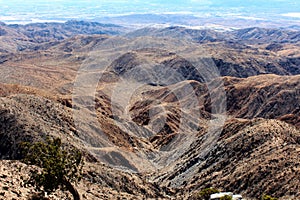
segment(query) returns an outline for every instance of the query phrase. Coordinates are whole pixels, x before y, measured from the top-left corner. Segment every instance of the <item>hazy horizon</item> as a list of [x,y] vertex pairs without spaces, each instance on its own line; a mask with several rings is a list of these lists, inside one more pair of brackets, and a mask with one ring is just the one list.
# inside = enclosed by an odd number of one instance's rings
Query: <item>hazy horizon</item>
[[257,20],[277,20],[279,19],[300,22],[300,2],[288,0],[267,0],[262,2],[257,0],[250,0],[242,1],[232,0],[228,1],[214,0],[176,0],[169,2],[158,0],[134,0],[129,2],[124,0],[102,0],[101,2],[93,0],[85,0],[73,1],[67,0],[43,1],[39,0],[35,1],[30,0],[25,2],[17,0],[7,1],[0,0],[0,21],[10,24],[15,23],[25,24],[35,22],[53,21],[62,22],[73,19],[88,20],[97,20],[105,17],[109,17],[136,14],[181,14],[190,15],[198,17],[233,17]]

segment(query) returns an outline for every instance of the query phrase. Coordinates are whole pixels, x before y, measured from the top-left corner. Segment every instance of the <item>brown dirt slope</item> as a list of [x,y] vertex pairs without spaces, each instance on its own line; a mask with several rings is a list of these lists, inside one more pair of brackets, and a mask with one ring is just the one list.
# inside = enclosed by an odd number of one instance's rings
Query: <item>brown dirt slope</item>
[[201,137],[192,144],[189,151],[171,167],[167,171],[163,170],[156,178],[162,185],[179,187],[180,190],[189,191],[200,190],[204,188],[211,187],[219,188],[224,191],[232,191],[236,193],[241,193],[246,197],[259,198],[263,193],[287,199],[287,196],[292,199],[296,199],[300,198],[299,189],[300,184],[299,179],[299,171],[300,132],[292,126],[280,121],[259,119],[255,120],[239,120],[235,119],[227,122],[218,141],[208,154],[204,157],[199,156],[202,154],[198,150],[201,146]]

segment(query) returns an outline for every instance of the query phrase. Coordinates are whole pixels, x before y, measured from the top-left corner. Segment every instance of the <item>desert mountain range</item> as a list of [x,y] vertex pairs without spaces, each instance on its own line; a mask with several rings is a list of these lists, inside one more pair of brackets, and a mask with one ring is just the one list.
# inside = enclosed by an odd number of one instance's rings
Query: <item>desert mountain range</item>
[[[84,153],[86,161],[83,180],[76,186],[84,199],[188,199],[202,189],[210,187],[241,194],[247,199],[259,199],[262,194],[270,194],[281,199],[300,199],[300,31],[281,29],[250,28],[218,33],[213,30],[194,30],[181,27],[158,28],[146,28],[132,31],[118,25],[79,21],[71,21],[64,23],[43,23],[23,25],[0,25],[0,199],[28,199],[35,189],[23,187],[21,178],[31,167],[20,162],[21,156],[18,144],[23,141],[40,141],[48,135],[61,138],[63,142],[73,145]],[[55,199],[70,198],[69,194],[58,191],[51,198]]]

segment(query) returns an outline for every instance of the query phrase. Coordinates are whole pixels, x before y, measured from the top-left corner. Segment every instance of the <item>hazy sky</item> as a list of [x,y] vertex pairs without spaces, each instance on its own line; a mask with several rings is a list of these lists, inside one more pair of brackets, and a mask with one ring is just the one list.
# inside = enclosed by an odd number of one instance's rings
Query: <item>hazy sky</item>
[[165,13],[176,13],[200,15],[239,15],[255,17],[274,17],[279,16],[300,19],[300,0],[224,0],[168,0],[95,0],[50,0],[0,0],[0,21],[9,22],[24,20],[63,20],[75,18],[86,19],[92,19],[106,16],[139,13],[154,13],[158,14]]

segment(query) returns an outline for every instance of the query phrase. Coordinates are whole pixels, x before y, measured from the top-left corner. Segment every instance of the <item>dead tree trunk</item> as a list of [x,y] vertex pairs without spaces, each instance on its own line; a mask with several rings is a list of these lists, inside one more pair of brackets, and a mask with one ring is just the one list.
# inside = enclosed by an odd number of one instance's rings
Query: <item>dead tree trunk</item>
[[80,195],[76,188],[70,183],[71,182],[65,179],[64,182],[65,185],[68,191],[73,195],[73,199],[76,200],[80,200]]

